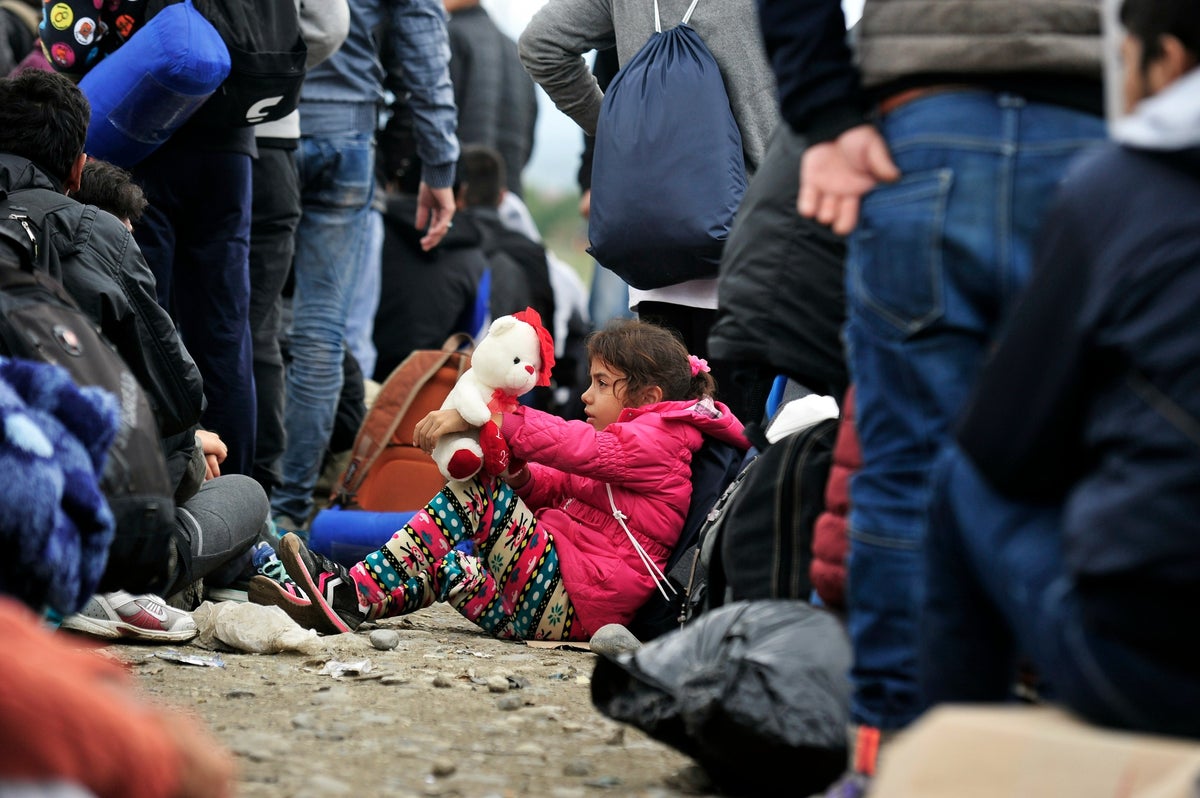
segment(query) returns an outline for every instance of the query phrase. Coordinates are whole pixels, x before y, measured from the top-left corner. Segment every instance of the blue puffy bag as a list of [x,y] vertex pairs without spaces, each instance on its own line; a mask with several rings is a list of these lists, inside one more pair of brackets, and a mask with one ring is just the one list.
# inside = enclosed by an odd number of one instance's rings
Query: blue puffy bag
[[100,61],[80,80],[80,88],[91,103],[91,118],[85,147],[88,154],[128,169],[154,152],[214,93],[230,72],[231,64],[228,50],[218,31],[188,1],[169,6],[151,18],[124,45]]
[[334,506],[318,512],[311,522],[309,548],[347,566],[351,567],[385,544],[416,515],[416,511],[402,512],[379,512],[349,509]]
[[696,31],[687,24],[697,2],[692,2],[681,24],[663,33],[655,0],[656,32],[629,62],[621,67],[604,96],[596,129],[589,223],[590,254],[637,289],[652,289],[700,277],[715,277],[721,253],[747,185],[742,141],[716,60]]

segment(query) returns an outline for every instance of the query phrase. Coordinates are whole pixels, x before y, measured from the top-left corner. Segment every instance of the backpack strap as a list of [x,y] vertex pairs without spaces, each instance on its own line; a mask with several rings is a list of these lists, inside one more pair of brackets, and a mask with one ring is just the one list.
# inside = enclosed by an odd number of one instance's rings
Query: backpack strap
[[[409,366],[411,361],[417,364],[419,369],[413,379],[400,380],[389,377],[373,405],[356,437],[350,461],[332,497],[334,505],[350,506],[367,474],[386,448],[414,402],[421,388],[461,350],[473,348],[473,341],[469,335],[459,333],[449,337],[440,350],[421,350],[412,352],[394,371],[393,375]],[[466,370],[467,359],[463,356],[458,363],[458,377]]]
[[50,245],[49,235],[45,234],[45,217],[76,202],[64,195],[46,188],[25,188],[12,191],[0,189],[0,242],[6,243],[21,260],[21,267],[27,271],[39,271],[50,274],[57,274],[57,254]]
[[[654,0],[655,24],[655,32],[662,33],[658,0]],[[687,25],[692,14],[699,0],[693,0],[686,12],[680,24]]]
[[453,334],[446,339],[441,348],[442,351],[451,353],[462,350],[468,352],[473,351],[474,347],[474,340],[469,334],[460,332]]

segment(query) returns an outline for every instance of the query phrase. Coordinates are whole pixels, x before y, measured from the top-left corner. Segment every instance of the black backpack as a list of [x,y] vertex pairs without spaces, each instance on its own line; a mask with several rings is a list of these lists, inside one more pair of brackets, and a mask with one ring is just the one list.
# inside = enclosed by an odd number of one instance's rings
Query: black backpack
[[[193,5],[217,30],[229,51],[231,71],[223,83],[194,115],[198,120],[217,126],[244,127],[283,118],[297,108],[306,70],[307,48],[301,33],[296,0],[192,0]],[[149,3],[147,18],[169,4],[169,0]]]
[[812,559],[812,537],[816,519],[825,507],[825,489],[832,463],[832,452],[839,420],[825,419],[769,445],[749,461],[718,501],[699,534],[699,544],[693,555],[683,618],[688,620],[704,611],[733,601],[767,599],[809,600],[812,588],[809,570]]
[[[125,589],[134,592],[155,592],[165,587],[169,549],[175,528],[173,493],[155,421],[146,395],[131,371],[59,282],[33,269],[45,256],[37,246],[38,236],[33,221],[5,208],[0,215],[0,256],[11,249],[13,257],[0,257],[0,354],[64,367],[78,385],[103,387],[118,399],[121,418],[117,436],[108,453],[100,485],[116,522],[116,532],[99,590]],[[7,206],[5,194],[0,191],[0,206]]]
[[679,627],[686,618],[688,590],[698,549],[701,530],[717,502],[741,468],[745,454],[731,445],[707,437],[692,459],[692,496],[682,532],[667,562],[664,572],[670,585],[668,598],[656,591],[639,610],[629,625],[630,631],[642,641],[648,641]]

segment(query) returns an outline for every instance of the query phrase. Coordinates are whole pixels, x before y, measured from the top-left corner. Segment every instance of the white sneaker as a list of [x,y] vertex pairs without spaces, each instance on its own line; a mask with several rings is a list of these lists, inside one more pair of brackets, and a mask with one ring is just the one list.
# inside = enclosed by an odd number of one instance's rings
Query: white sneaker
[[94,595],[80,612],[66,617],[61,624],[61,628],[107,639],[122,639],[164,642],[186,642],[198,635],[198,630],[190,614],[169,606],[162,598],[150,594],[134,595],[124,591]]

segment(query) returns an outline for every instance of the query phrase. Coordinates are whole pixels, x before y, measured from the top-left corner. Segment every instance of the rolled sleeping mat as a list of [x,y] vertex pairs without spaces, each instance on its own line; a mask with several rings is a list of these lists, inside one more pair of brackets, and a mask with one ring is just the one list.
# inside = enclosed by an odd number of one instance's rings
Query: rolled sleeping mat
[[335,507],[319,511],[311,523],[309,548],[349,567],[359,562],[368,554],[382,547],[395,533],[412,519],[417,511],[399,512],[380,512],[360,510],[351,510]]
[[228,50],[218,31],[188,1],[169,5],[149,20],[118,49],[100,61],[82,79],[79,85],[91,104],[91,117],[86,144],[86,153],[128,169],[154,152],[215,92],[228,75],[231,67]]

